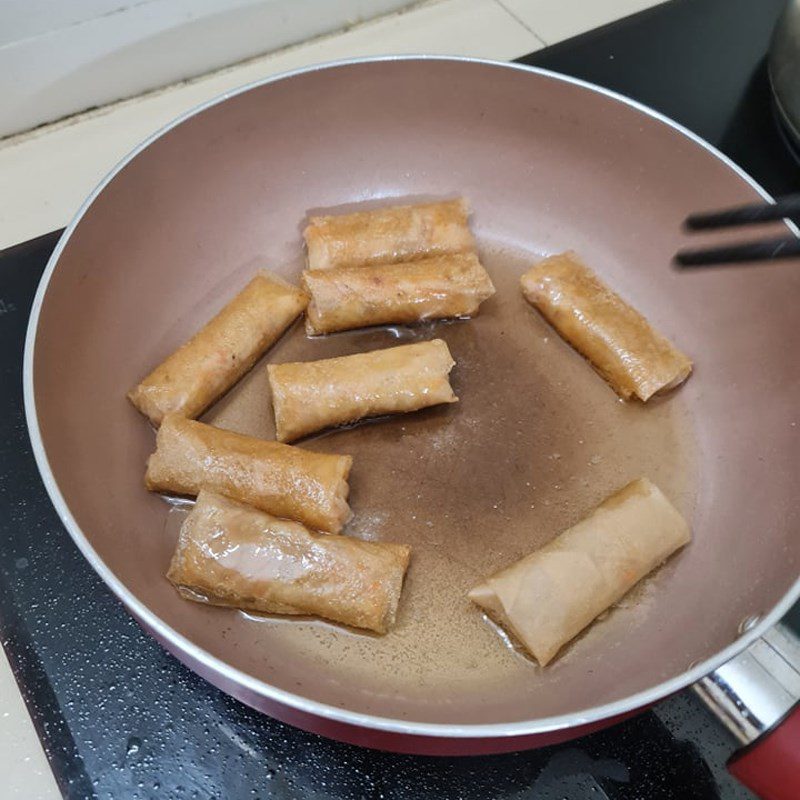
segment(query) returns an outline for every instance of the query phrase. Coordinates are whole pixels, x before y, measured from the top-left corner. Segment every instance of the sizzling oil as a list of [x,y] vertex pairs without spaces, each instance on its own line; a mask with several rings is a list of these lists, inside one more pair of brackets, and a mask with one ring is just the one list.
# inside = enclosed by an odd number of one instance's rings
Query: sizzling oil
[[[498,291],[474,320],[354,331],[309,340],[298,323],[265,358],[273,362],[326,358],[435,337],[445,338],[457,363],[450,377],[461,402],[326,433],[300,443],[306,448],[354,455],[350,500],[355,516],[344,533],[366,539],[409,543],[414,549],[395,628],[385,637],[365,635],[322,622],[231,615],[232,638],[251,637],[262,649],[264,661],[279,652],[283,662],[298,664],[295,690],[305,693],[309,681],[360,687],[362,708],[394,706],[394,713],[421,716],[418,709],[457,706],[466,693],[477,703],[519,696],[558,682],[558,669],[541,670],[521,653],[465,597],[478,580],[526,555],[587,514],[603,498],[637,476],[648,476],[688,515],[694,503],[693,454],[690,422],[679,392],[646,404],[622,402],[581,356],[572,350],[521,297],[518,277],[536,258],[486,246],[481,255]],[[204,418],[215,425],[266,438],[275,438],[264,361]],[[620,606],[565,650],[556,663],[591,658],[599,638],[642,623],[656,604],[660,572],[625,597]]]

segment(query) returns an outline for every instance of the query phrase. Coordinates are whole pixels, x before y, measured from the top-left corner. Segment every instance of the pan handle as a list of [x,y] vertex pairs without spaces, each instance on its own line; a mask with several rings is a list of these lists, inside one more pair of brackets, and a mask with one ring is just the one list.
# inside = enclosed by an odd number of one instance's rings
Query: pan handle
[[786,625],[778,624],[741,653],[694,685],[695,692],[743,746],[727,761],[730,772],[763,800],[797,800],[800,796],[800,640]]

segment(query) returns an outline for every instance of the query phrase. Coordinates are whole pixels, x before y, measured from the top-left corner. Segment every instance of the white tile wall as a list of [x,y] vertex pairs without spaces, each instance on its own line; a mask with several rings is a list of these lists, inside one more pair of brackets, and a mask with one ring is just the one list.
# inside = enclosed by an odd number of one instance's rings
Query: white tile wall
[[0,137],[91,108],[215,69],[414,4],[417,0],[209,0],[0,0]]

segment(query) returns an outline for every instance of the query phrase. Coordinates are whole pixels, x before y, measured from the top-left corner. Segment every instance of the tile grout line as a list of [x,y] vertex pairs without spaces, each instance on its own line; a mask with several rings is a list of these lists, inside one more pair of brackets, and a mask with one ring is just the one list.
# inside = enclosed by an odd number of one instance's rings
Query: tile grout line
[[503,3],[503,0],[494,0],[495,4],[497,5],[518,23],[522,26],[538,40],[543,47],[547,47],[549,44],[543,37],[534,30],[517,14]]

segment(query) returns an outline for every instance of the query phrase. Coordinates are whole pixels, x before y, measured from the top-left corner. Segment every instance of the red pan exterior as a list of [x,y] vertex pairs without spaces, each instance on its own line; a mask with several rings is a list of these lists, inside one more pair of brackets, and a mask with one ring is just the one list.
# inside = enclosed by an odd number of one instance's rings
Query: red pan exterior
[[734,756],[728,763],[728,768],[733,775],[763,800],[795,800],[800,797],[800,706],[795,706],[786,719],[781,722],[775,729],[764,735]]

